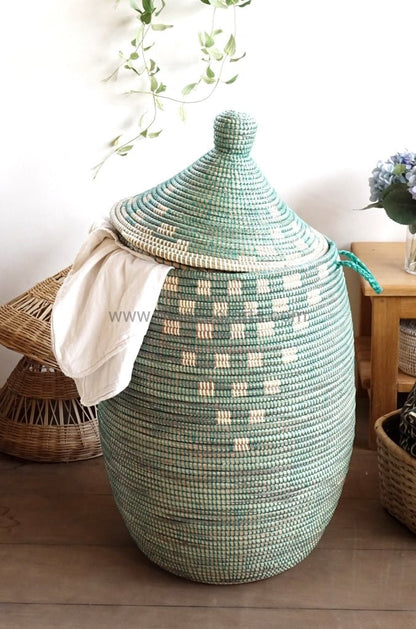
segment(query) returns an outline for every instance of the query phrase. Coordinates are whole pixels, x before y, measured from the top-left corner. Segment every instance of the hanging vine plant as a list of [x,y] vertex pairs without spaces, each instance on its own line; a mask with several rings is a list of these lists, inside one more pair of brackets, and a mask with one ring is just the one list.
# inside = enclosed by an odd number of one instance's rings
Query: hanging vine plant
[[[239,74],[229,70],[230,66],[244,58],[245,53],[237,54],[237,9],[251,5],[251,0],[193,0],[208,6],[211,12],[209,26],[206,30],[197,33],[201,58],[201,71],[194,81],[186,85],[176,93],[169,89],[157,57],[157,48],[163,33],[175,25],[163,22],[166,5],[170,0],[130,0],[130,6],[138,23],[128,52],[119,51],[120,62],[106,81],[128,76],[134,85],[126,94],[132,97],[141,97],[139,113],[136,125],[137,131],[127,138],[123,134],[119,135],[110,142],[110,151],[95,168],[95,176],[110,157],[114,155],[126,157],[140,140],[158,137],[162,132],[159,123],[159,115],[167,101],[177,104],[180,118],[185,121],[187,106],[197,104],[209,99],[221,84],[232,85],[237,79]],[[222,18],[226,9],[233,11],[232,32],[224,30]]]

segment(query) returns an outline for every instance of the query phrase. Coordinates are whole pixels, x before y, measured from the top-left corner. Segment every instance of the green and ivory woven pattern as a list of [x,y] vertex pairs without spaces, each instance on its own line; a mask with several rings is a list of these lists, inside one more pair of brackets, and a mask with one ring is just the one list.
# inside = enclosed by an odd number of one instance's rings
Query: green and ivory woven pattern
[[293,566],[313,549],[328,523],[337,504],[349,462],[354,429],[354,395],[353,342],[349,308],[342,271],[337,264],[337,254],[333,246],[319,262],[280,273],[244,274],[211,273],[180,269],[170,272],[136,363],[130,387],[116,397],[98,405],[103,453],[115,499],[128,528],[141,550],[156,563],[180,576],[211,583],[236,583],[266,578]]
[[125,242],[137,249],[158,258],[194,267],[233,271],[272,270],[297,261],[301,258],[305,261],[319,258],[327,248],[326,240],[290,210],[267,181],[249,154],[257,126],[251,117],[233,112],[224,112],[215,119],[215,147],[192,165],[159,186],[115,205],[111,212],[111,220]]
[[134,368],[131,383],[121,394],[97,406],[103,452],[115,499],[132,537],[149,558],[172,573],[207,583],[239,583],[268,578],[300,562],[315,547],[335,509],[349,463],[353,440],[355,401],[353,335],[342,264],[367,272],[354,258],[341,263],[336,246],[305,224],[280,200],[247,154],[254,138],[255,123],[245,115],[227,111],[215,120],[215,148],[188,169],[152,190],[116,205],[111,216],[123,242],[158,259],[171,261],[177,268],[169,272]]

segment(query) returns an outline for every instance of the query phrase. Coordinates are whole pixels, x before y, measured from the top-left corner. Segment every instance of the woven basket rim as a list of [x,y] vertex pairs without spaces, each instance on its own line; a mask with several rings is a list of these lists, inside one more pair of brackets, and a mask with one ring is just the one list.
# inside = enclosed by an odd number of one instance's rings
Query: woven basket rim
[[405,334],[407,334],[411,336],[416,336],[416,319],[401,319],[400,322],[400,331]]
[[416,470],[416,458],[410,455],[407,451],[402,448],[389,437],[384,428],[385,424],[395,419],[400,419],[400,414],[402,409],[398,409],[382,416],[375,422],[374,428],[377,436],[387,449],[388,449],[398,458],[408,465],[413,466]]

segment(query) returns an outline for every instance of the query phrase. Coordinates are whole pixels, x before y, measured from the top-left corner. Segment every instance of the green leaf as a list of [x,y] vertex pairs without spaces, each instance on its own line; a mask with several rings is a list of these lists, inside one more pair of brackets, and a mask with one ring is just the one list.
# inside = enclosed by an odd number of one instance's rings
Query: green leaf
[[138,122],[139,129],[140,128],[141,128],[143,124],[143,122],[146,116],[146,112],[144,112],[141,116]]
[[217,49],[216,48],[212,48],[209,54],[217,61],[221,61],[223,58],[224,54]]
[[251,4],[251,0],[247,0],[238,6],[240,7],[241,8],[242,8]]
[[361,210],[365,210],[375,208],[383,208],[383,205],[381,201],[379,201],[374,203],[373,203],[366,206],[362,208],[359,209]]
[[209,79],[213,79],[215,77],[215,73],[214,72],[210,66],[208,66],[206,70],[206,75]]
[[383,206],[389,218],[400,224],[408,225],[416,223],[416,200],[413,199],[406,184],[404,183],[396,183],[389,186],[382,194],[382,200]]
[[201,2],[205,4],[210,5],[210,1],[208,0],[200,0]]
[[150,12],[146,12],[141,14],[140,19],[142,22],[143,23],[147,25],[151,23],[152,15],[152,13]]
[[142,0],[143,11],[152,13],[155,9],[154,5],[153,0]]
[[150,85],[150,89],[153,93],[154,92],[157,90],[158,86],[158,82],[155,76],[151,76]]
[[122,146],[116,151],[119,155],[123,156],[127,155],[127,153],[133,149],[133,145],[125,145],[127,146]]
[[135,60],[139,58],[139,54],[137,52],[133,52],[133,54],[132,52],[129,58],[133,60]]
[[158,94],[159,94],[166,91],[167,87],[165,84],[161,83],[160,83],[155,93]]
[[217,29],[213,31],[212,36],[214,37],[222,33],[223,32],[222,29]]
[[179,110],[178,110],[181,121],[184,122],[186,121],[186,113],[185,108],[183,103],[182,103],[179,108]]
[[224,52],[226,55],[231,57],[235,54],[236,50],[236,44],[235,40],[234,35],[231,34],[229,39],[225,47],[224,48]]
[[135,11],[140,12],[140,9],[138,5],[137,4],[136,0],[130,0],[130,5]]
[[132,39],[134,40],[130,40],[132,41],[130,42],[133,47],[136,47],[137,46],[137,42],[136,39]]
[[213,78],[208,78],[208,77],[204,75],[202,78],[203,81],[207,84],[211,84],[215,83],[215,79]]
[[244,52],[241,56],[237,57],[234,57],[229,60],[231,64],[239,61],[245,57],[246,57],[246,52]]
[[230,79],[224,82],[225,84],[229,85],[235,82],[237,79],[239,75],[238,74],[234,76]]
[[218,8],[228,8],[227,5],[227,3],[223,0],[210,0],[210,3],[213,7]]
[[148,133],[147,137],[150,138],[155,138],[159,136],[162,132],[162,130],[158,130],[160,131]]
[[158,109],[163,111],[164,109],[162,102],[157,98],[154,99],[155,104]]
[[173,27],[173,25],[159,24],[152,24],[151,26],[152,30],[157,31],[163,31],[169,29]]
[[189,84],[182,89],[182,94],[185,96],[191,93],[195,88],[197,84],[198,83],[192,83],[190,84]]
[[206,48],[210,48],[210,47],[214,46],[215,42],[212,36],[210,35],[206,32],[204,32],[204,44]]
[[117,147],[118,143],[120,139],[121,135],[117,135],[110,143],[110,146],[115,147],[113,148]]

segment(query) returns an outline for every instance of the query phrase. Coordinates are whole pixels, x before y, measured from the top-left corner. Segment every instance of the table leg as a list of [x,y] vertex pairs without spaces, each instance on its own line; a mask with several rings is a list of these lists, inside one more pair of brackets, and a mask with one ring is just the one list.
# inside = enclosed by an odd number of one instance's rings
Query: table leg
[[[362,294],[362,291],[360,294],[358,332],[358,337],[371,337],[371,318],[372,316],[371,301],[369,297]],[[368,391],[362,387],[358,364],[358,357],[357,355],[356,366],[356,392],[358,397],[367,397]]]
[[400,318],[400,298],[390,297],[386,298],[378,297],[372,300],[372,325],[371,348],[371,383],[370,406],[369,437],[369,447],[376,448],[376,442],[373,423],[381,416],[397,408],[397,384],[398,362],[399,326]]
[[371,301],[369,297],[361,294],[360,301],[359,329],[359,336],[371,336],[371,320],[372,314]]

